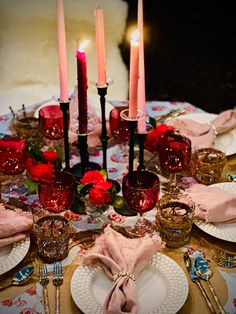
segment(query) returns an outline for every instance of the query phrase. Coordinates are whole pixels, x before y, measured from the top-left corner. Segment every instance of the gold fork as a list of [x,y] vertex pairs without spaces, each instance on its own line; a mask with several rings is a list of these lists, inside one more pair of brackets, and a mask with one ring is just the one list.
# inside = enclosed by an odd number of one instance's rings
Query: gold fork
[[63,275],[62,266],[62,262],[58,261],[60,262],[54,262],[53,280],[53,283],[56,288],[56,295],[55,310],[55,314],[59,314],[60,312],[60,285],[62,285],[63,281]]
[[49,282],[48,274],[46,265],[44,264],[40,264],[39,269],[39,276],[40,274],[39,282],[43,287],[43,298],[45,313],[48,314],[50,313],[49,306],[48,295],[47,286]]

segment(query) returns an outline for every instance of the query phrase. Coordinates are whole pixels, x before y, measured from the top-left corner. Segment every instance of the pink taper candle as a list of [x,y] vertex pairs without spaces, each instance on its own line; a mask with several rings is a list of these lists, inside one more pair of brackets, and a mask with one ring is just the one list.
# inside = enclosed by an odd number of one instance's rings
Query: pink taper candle
[[139,43],[138,41],[139,33],[137,29],[132,35],[130,49],[130,65],[129,86],[129,118],[134,119],[136,119],[137,115],[137,92],[138,86],[139,66]]
[[65,28],[64,13],[64,9],[63,0],[57,0],[57,20],[58,42],[58,51],[59,65],[60,87],[60,101],[61,103],[68,102],[68,81],[67,62],[66,43]]
[[[138,0],[138,19],[139,39],[139,44],[140,42],[139,51],[139,69],[138,90],[138,108],[141,112],[145,113],[146,109],[145,106],[146,102],[145,89],[145,72],[144,53],[144,49],[143,28],[143,0]],[[143,118],[138,121],[138,132],[141,133],[145,133],[146,131],[146,117]]]
[[[87,132],[87,91],[88,87],[87,78],[87,65],[86,54],[84,50],[84,49],[88,43],[88,41],[86,40],[81,42],[78,48],[76,53],[77,61],[77,71],[78,93],[78,110],[79,118],[78,116],[79,124],[79,133],[82,134],[86,134]],[[78,47],[78,43],[77,41],[77,45]]]
[[96,43],[97,59],[98,79],[98,84],[97,82],[98,87],[105,87],[106,85],[106,73],[105,54],[105,48],[104,31],[104,27],[103,12],[100,8],[96,8],[95,12],[96,24]]

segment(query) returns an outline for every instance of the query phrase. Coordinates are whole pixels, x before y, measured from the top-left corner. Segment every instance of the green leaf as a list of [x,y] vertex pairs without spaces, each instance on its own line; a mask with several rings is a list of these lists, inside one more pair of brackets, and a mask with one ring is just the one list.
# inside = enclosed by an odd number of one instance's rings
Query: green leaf
[[107,171],[104,169],[103,169],[99,171],[103,176],[105,181],[106,179],[107,181]]
[[62,147],[61,147],[57,145],[56,145],[53,150],[56,151],[60,158],[60,160],[63,160],[63,156],[64,156]]
[[54,163],[55,170],[61,170],[62,166],[62,162],[61,159],[57,158]]
[[38,183],[29,179],[27,180],[26,181],[24,185],[26,189],[27,188],[29,194],[32,194],[38,191]]
[[81,184],[77,186],[77,191],[80,195],[82,189],[86,186],[85,184]]
[[37,161],[42,161],[43,158],[41,150],[37,145],[33,144],[30,147],[29,153],[29,157],[31,157]]

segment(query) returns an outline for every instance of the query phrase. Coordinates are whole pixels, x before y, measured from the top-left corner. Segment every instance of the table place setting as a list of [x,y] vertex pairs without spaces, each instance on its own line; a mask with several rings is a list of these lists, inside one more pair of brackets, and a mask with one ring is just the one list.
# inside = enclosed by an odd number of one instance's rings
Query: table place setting
[[[70,212],[66,198],[66,187],[60,186],[58,192],[48,198],[51,192],[47,185],[53,180],[55,161],[59,155],[54,148],[39,148],[39,158],[28,160],[26,164],[26,178],[27,186],[32,177],[37,185],[33,192],[8,198],[4,193],[1,205],[2,229],[1,241],[2,243],[0,264],[3,269],[1,276],[10,278],[13,286],[2,290],[1,294],[6,297],[9,289],[13,289],[16,296],[19,288],[26,290],[21,296],[27,300],[25,304],[34,304],[40,294],[42,302],[38,304],[46,313],[53,308],[58,313],[63,311],[62,293],[72,297],[70,308],[73,313],[81,310],[85,313],[114,312],[114,306],[122,307],[119,312],[126,311],[123,307],[131,302],[130,313],[153,313],[174,313],[189,310],[188,295],[192,290],[184,265],[184,252],[192,242],[197,228],[205,234],[213,237],[212,243],[217,239],[222,242],[220,246],[223,253],[227,241],[232,260],[219,260],[219,264],[213,265],[212,286],[217,295],[219,302],[224,306],[225,298],[214,283],[216,267],[233,271],[235,252],[233,245],[235,241],[235,182],[223,182],[219,176],[216,180],[218,183],[208,185],[200,183],[196,174],[197,168],[185,177],[186,168],[178,168],[176,180],[164,189],[163,179],[170,183],[167,168],[163,174],[148,169],[128,171],[129,176],[136,172],[140,174],[134,181],[128,181],[129,192],[125,195],[124,182],[126,162],[121,173],[110,172],[111,177],[121,183],[122,191],[107,199],[109,204],[93,218],[86,205],[87,211],[79,213]],[[122,265],[120,253],[115,252],[129,240],[139,243],[136,249],[131,245],[132,259],[142,246],[141,242],[149,240],[160,245],[154,254],[145,244],[147,252],[140,252],[138,260],[143,256],[145,260],[143,268],[138,271],[128,268],[115,269]],[[104,193],[112,187],[106,183],[107,177],[104,171],[92,170],[79,183],[74,185],[76,193],[70,194],[70,205],[76,194],[84,202],[90,194],[87,194],[94,185],[95,189],[102,187]],[[14,278],[14,269],[21,266],[26,256],[33,251],[33,268],[37,270],[40,264],[47,266],[46,286],[42,286],[44,276],[36,271],[28,280],[18,283]],[[143,214],[144,206],[150,208],[144,215],[146,220],[153,229],[147,229],[141,237],[137,232],[129,233],[137,220],[136,216],[139,211]],[[125,216],[115,211],[112,205],[116,198],[121,197],[133,214]],[[145,173],[153,174],[157,181],[155,204],[151,206],[152,196],[147,183],[151,184],[150,178],[141,183],[141,177],[145,178]],[[111,261],[105,256],[103,262],[97,260],[102,256],[99,247],[109,241],[110,237],[112,242],[108,245],[115,251],[109,254]],[[117,283],[121,292],[120,280],[129,282],[134,292],[117,297]],[[55,230],[49,231],[51,222],[46,220],[38,227],[43,228],[40,235],[36,227],[42,217],[57,218],[61,220],[52,225]],[[71,267],[69,279],[64,269],[63,282],[61,278],[61,271],[53,269],[53,264],[61,259],[63,268],[67,269]],[[47,165],[46,174],[34,172],[34,168],[46,162],[51,164],[50,172]],[[210,288],[205,287],[206,293],[201,302],[203,308],[208,307],[204,300],[208,298],[215,305]],[[66,239],[64,235],[66,225],[61,226],[62,220],[69,224],[69,238],[64,252],[63,244]],[[48,293],[48,302],[43,302],[46,288],[48,292],[50,285],[55,285],[55,295]],[[32,285],[32,277],[36,293],[34,298],[28,296],[27,291]],[[115,255],[119,255],[119,262],[107,277],[108,269],[116,260]],[[162,124],[163,132],[175,132],[181,137],[175,127],[169,128]],[[105,197],[90,193],[94,202],[101,202]],[[45,197],[40,196],[41,179],[45,187]],[[153,298],[153,291],[163,289],[158,298]],[[93,254],[94,262],[84,263],[90,254]],[[218,281],[228,274],[222,269],[220,279],[217,271]],[[181,145],[170,146],[173,152],[177,152]],[[29,147],[30,156],[35,156],[35,148]],[[228,296],[232,297],[231,291],[233,282],[230,281]],[[13,204],[25,204],[23,211]],[[190,217],[187,209],[192,207],[194,215]],[[227,304],[228,312],[232,313],[232,304]],[[179,288],[178,301],[172,300],[176,294]],[[46,245],[37,243],[41,236]],[[63,198],[58,202],[57,196],[63,192]],[[0,308],[6,308],[1,297]],[[102,156],[91,156],[92,160],[99,157],[102,162]],[[71,281],[69,286],[65,284],[65,278]],[[158,147],[156,157],[153,161],[158,163]],[[188,216],[190,229],[186,230]],[[64,256],[57,253],[63,248]],[[165,220],[161,224],[160,212]],[[137,211],[132,203],[136,200]],[[124,253],[125,261],[130,254]],[[55,241],[60,241],[58,250]],[[138,158],[134,163],[135,168],[138,164]],[[205,279],[207,286],[212,283]],[[80,194],[85,187],[82,199]],[[104,248],[107,255],[110,249]],[[110,170],[110,158],[107,165]],[[183,156],[179,153],[179,161]],[[211,162],[210,169],[214,168]],[[62,163],[60,158],[59,168]],[[56,190],[55,184],[52,191]],[[58,295],[59,288],[62,292]]]

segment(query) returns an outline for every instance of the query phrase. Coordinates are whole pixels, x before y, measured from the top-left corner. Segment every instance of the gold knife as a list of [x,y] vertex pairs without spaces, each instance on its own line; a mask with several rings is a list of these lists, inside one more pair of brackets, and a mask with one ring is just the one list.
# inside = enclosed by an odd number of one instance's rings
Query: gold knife
[[161,116],[155,117],[155,120],[156,124],[161,122],[163,122],[161,123],[166,122],[170,119],[176,117],[185,113],[186,113],[186,110],[184,109],[179,109],[181,108],[174,110],[172,110],[166,114]]

